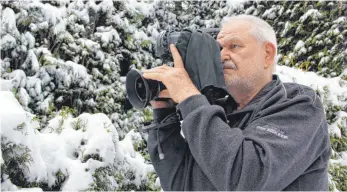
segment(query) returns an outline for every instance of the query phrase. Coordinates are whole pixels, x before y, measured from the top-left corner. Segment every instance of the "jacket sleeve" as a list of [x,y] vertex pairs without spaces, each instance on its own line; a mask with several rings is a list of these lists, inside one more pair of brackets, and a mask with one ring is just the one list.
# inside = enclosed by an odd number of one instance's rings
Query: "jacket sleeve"
[[[192,156],[208,178],[219,191],[240,190],[282,190],[291,183],[298,177],[325,151],[330,150],[329,138],[323,109],[319,107],[312,101],[311,97],[303,95],[295,99],[286,101],[276,106],[276,111],[263,111],[243,130],[236,128],[230,128],[226,121],[226,116],[222,107],[215,105],[210,105],[207,100],[203,95],[194,95],[181,102],[178,106],[181,111],[183,118],[182,129],[191,152]],[[324,157],[328,161],[330,154]]]
[[[165,191],[170,190],[180,190],[184,183],[184,167],[185,169],[184,161],[188,146],[184,139],[180,133],[181,129],[180,125],[175,125],[164,129],[160,129],[150,130],[149,132],[147,144],[149,155],[154,168],[160,179],[161,185]],[[154,123],[157,123],[161,121],[170,114],[176,112],[176,108],[167,108],[163,109],[154,109]],[[160,159],[159,156],[158,147],[161,147],[165,156],[164,155],[164,159]],[[160,143],[160,146],[157,145]]]

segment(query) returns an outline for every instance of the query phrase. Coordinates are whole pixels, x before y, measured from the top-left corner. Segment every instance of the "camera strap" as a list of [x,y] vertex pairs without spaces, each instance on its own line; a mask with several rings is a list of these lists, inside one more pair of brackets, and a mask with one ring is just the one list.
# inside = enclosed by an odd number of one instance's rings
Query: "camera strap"
[[180,122],[167,122],[165,123],[151,124],[147,126],[145,126],[139,129],[143,132],[146,132],[150,130],[160,129],[171,128],[169,127],[180,125]]
[[153,123],[149,125],[145,126],[139,129],[143,132],[146,132],[150,130],[161,129],[171,128],[173,126],[180,126],[180,122],[179,120],[180,116],[179,112],[176,112],[172,113],[166,117],[159,123]]

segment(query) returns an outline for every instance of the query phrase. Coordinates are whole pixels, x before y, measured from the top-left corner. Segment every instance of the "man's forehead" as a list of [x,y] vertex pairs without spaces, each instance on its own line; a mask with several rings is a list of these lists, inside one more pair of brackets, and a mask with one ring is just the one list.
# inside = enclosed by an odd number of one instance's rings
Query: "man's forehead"
[[223,26],[221,29],[221,30],[217,36],[217,40],[221,43],[226,43],[232,40],[244,40],[248,39],[248,30],[250,26],[245,23],[243,24],[245,25],[240,25],[240,23],[233,23],[236,25],[229,24],[228,22],[228,24]]
[[217,40],[225,42],[225,43],[232,40],[237,40],[241,41],[246,38],[244,33],[231,31],[227,30],[223,31],[220,31],[220,32],[217,37]]
[[231,22],[231,21],[227,23],[222,27],[218,36],[220,35],[224,35],[236,33],[244,33],[249,30],[250,26],[250,25],[247,21],[243,21],[238,20]]

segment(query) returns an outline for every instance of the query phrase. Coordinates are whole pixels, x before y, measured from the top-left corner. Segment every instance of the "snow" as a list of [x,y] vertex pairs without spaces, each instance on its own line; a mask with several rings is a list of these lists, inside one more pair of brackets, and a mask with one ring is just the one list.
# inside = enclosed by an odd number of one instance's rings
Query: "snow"
[[1,88],[2,91],[8,91],[12,90],[12,88],[24,87],[26,84],[26,76],[23,70],[16,70],[10,73],[8,73],[2,76],[8,79],[2,82],[1,83],[2,87]]
[[144,40],[148,40],[149,39],[147,35],[142,31],[136,31],[134,35],[134,39],[136,39],[140,41],[140,42]]
[[[70,75],[71,73],[72,75],[73,76],[69,76],[73,82],[77,83],[78,82],[81,87],[86,87],[90,81],[91,76],[87,73],[87,69],[82,65],[80,65],[71,61],[68,61],[63,64],[63,65],[69,69],[71,69]],[[61,77],[59,78],[63,78],[65,77]],[[63,72],[63,70],[60,71]],[[66,76],[65,76],[66,78],[68,77]]]
[[[94,182],[93,177],[94,171],[100,167],[110,165],[114,163],[119,164],[126,162],[123,166],[125,170],[133,170],[135,177],[135,184],[139,186],[144,179],[146,179],[148,173],[154,171],[152,165],[146,164],[143,157],[132,148],[134,143],[142,140],[139,132],[130,131],[122,141],[119,141],[117,131],[109,118],[104,114],[90,114],[84,113],[74,119],[71,115],[65,117],[58,115],[50,121],[46,127],[42,128],[41,132],[36,131],[39,126],[38,122],[33,120],[34,116],[23,109],[14,96],[12,92],[6,91],[0,91],[0,106],[5,107],[7,111],[1,110],[0,113],[1,120],[6,119],[6,121],[1,121],[1,135],[8,139],[2,142],[10,141],[16,144],[21,144],[28,147],[30,155],[32,156],[33,162],[28,164],[30,172],[26,175],[29,182],[47,182],[50,187],[56,182],[55,174],[59,171],[68,176],[63,186],[62,190],[85,190]],[[8,179],[2,185],[2,189],[11,190],[15,190],[16,186],[12,185]],[[24,134],[14,129],[24,121]],[[86,161],[86,157],[91,154],[98,154],[101,159],[97,160],[91,158]],[[41,190],[38,188],[29,190]],[[79,121],[80,126],[76,126]],[[85,141],[82,145],[81,141]],[[77,157],[74,154],[76,151]]]
[[104,46],[108,45],[111,42],[116,42],[116,45],[118,45],[121,41],[120,37],[117,31],[111,27],[98,27],[97,30],[98,32],[95,33],[95,36],[100,38],[103,45]]
[[295,46],[294,50],[298,51],[300,49],[305,46],[305,43],[301,40],[299,40]]
[[347,18],[345,17],[340,17],[334,21],[333,22],[333,23],[338,24],[342,23],[347,21]]
[[39,65],[38,61],[34,52],[32,51],[34,50],[29,50],[28,53],[28,57],[31,62],[31,69],[35,71],[38,71],[40,66]]
[[[5,177],[4,180],[5,181],[1,183],[1,191],[17,191],[18,189],[18,187],[13,184],[12,183],[7,177]],[[8,175],[4,175],[6,176]]]
[[247,0],[227,0],[226,2],[228,6],[234,9],[237,9],[243,7],[243,5],[246,1],[247,3]]
[[291,26],[291,24],[288,20],[285,24],[285,26],[281,34],[282,37],[286,36],[286,35],[289,30]]
[[53,6],[48,3],[43,3],[36,1],[34,1],[30,3],[29,6],[34,9],[37,8],[42,10],[43,14],[42,16],[51,24],[54,25],[60,20],[67,15],[66,7],[65,6],[57,7]]
[[16,26],[16,19],[14,11],[10,8],[6,7],[2,12],[1,25],[1,29],[2,29],[0,33],[2,34],[7,32],[5,31],[7,31],[13,35],[15,36],[13,37],[19,37],[19,32]]
[[26,89],[23,88],[19,88],[18,94],[19,100],[19,101],[21,104],[23,106],[27,108],[29,103],[30,103],[31,99],[29,95],[26,90]]
[[99,49],[100,47],[101,46],[97,43],[91,40],[83,38],[81,38],[77,40],[77,44],[78,43],[81,45],[79,46],[85,47],[89,50]]
[[15,48],[16,46],[16,40],[12,35],[8,34],[7,34],[1,38],[1,48],[5,50]]
[[30,76],[32,77],[27,77],[26,83],[26,87],[24,87],[28,90],[30,90],[29,93],[29,94],[31,97],[35,97],[41,94],[42,87],[41,86],[41,79],[38,78],[34,76]]
[[33,192],[41,192],[44,191],[40,188],[20,188],[18,191]]
[[80,11],[78,10],[73,10],[73,13],[76,14],[77,18],[78,18],[82,21],[87,24],[88,23],[90,23],[88,12],[88,10],[86,9],[84,9]]
[[319,63],[319,64],[323,65],[321,64],[325,64],[329,62],[331,58],[330,56],[326,56],[322,58],[321,59]]
[[[32,120],[33,115],[23,110],[22,106],[18,102],[14,96],[12,92],[4,91],[6,92],[0,92],[0,105],[7,111],[1,110],[0,115],[2,120],[6,119],[6,121],[1,121],[1,135],[6,138],[3,142],[10,141],[17,145],[22,145],[26,146],[30,150],[29,153],[33,160],[29,165],[29,169],[30,175],[28,175],[28,181],[34,182],[43,180],[47,176],[45,172],[46,166],[44,166],[42,157],[40,153],[40,149],[37,143],[32,141],[36,141],[37,139],[35,131],[38,126],[38,122]],[[16,131],[15,128],[22,124],[24,126],[23,131]]]
[[[305,85],[317,90],[323,94],[320,99],[322,100],[324,108],[328,105],[347,106],[347,84],[343,84],[340,82],[345,81],[340,78],[345,74],[347,74],[347,68],[340,76],[332,78],[325,78],[318,75],[313,72],[304,72],[298,69],[292,68],[285,66],[277,66],[276,70],[276,74],[278,74],[280,78],[283,82],[293,82]],[[338,119],[333,123],[329,125],[329,133],[338,137],[341,137],[341,131],[337,124],[340,124],[346,126],[347,113],[342,111],[341,111],[336,114]],[[347,158],[342,161],[347,164]]]
[[64,32],[66,30],[67,20],[68,19],[62,19],[58,24],[54,26],[53,31],[54,34],[58,34]]
[[347,151],[343,151],[345,152],[340,152],[341,158],[339,159],[330,159],[330,162],[333,164],[341,164],[341,166],[347,166]]
[[129,162],[133,165],[129,168],[134,171],[136,177],[135,184],[140,186],[141,182],[141,178],[146,177],[147,173],[151,170],[150,165],[147,165],[143,167],[144,158],[138,153],[136,153],[133,147],[133,144],[141,140],[141,136],[139,133],[135,133],[134,130],[130,130],[123,140],[119,143],[121,148],[125,154],[130,155],[130,157],[132,157]]
[[28,43],[29,47],[29,49],[33,48],[35,44],[35,39],[33,35],[29,32],[26,32],[24,35],[24,36],[26,39]]
[[341,34],[340,33],[340,32],[338,28],[335,28],[332,33],[335,35]]
[[105,59],[105,55],[100,49],[98,52],[97,50],[96,57],[94,58],[101,60],[99,61],[104,61]]
[[103,11],[104,12],[105,12],[109,9],[113,8],[113,1],[111,0],[104,0],[99,4],[99,8],[98,9]]
[[[143,137],[134,128],[145,119],[139,111],[131,115],[122,113],[120,101],[124,95],[125,87],[125,77],[119,77],[120,65],[128,59],[122,56],[129,55],[138,63],[131,65],[144,68],[158,65],[163,61],[154,59],[151,52],[138,49],[143,41],[150,40],[153,44],[160,31],[169,26],[184,27],[190,26],[194,28],[217,26],[225,15],[238,14],[243,11],[247,14],[257,15],[266,19],[275,20],[274,24],[283,29],[277,33],[286,38],[284,46],[291,45],[294,49],[282,54],[288,56],[284,62],[288,64],[299,56],[314,51],[318,45],[325,47],[329,44],[327,52],[317,48],[316,53],[305,60],[322,66],[324,71],[334,74],[328,66],[330,61],[344,61],[347,51],[339,50],[335,42],[343,40],[344,29],[340,27],[347,23],[345,15],[329,22],[321,10],[310,9],[302,16],[299,4],[285,10],[282,4],[272,5],[269,1],[266,5],[254,4],[245,11],[243,5],[246,0],[229,0],[217,3],[212,8],[210,2],[204,2],[201,8],[191,7],[189,2],[182,2],[183,11],[188,12],[179,15],[173,11],[175,2],[161,2],[167,9],[160,9],[158,0],[127,0],[121,8],[116,10],[116,2],[111,0],[101,0],[79,1],[59,0],[54,2],[60,6],[53,6],[47,1],[34,0],[26,3],[14,2],[9,8],[0,4],[2,20],[1,27],[1,50],[12,49],[9,56],[1,59],[0,102],[1,137],[9,137],[1,142],[15,142],[28,148],[33,159],[26,174],[28,182],[43,182],[53,185],[57,180],[56,173],[59,171],[68,177],[59,190],[87,190],[95,181],[93,175],[98,168],[110,166],[114,169],[114,173],[124,175],[129,171],[135,174],[135,181],[126,180],[121,183],[134,183],[139,186],[154,169],[133,146],[139,142],[143,142]],[[342,75],[347,75],[347,70],[342,74],[333,78],[325,78],[310,72],[304,72],[293,68],[278,66],[277,71],[282,81],[300,83],[311,87],[320,93],[324,107],[331,106],[347,107],[347,81],[341,79]],[[71,114],[64,115],[63,110],[58,111],[52,110],[53,104],[66,105],[69,101],[66,95],[56,95],[61,91],[71,91],[71,88],[81,90],[81,97],[93,92],[91,97],[70,100],[79,106],[86,105],[104,113],[91,114],[85,113],[75,116]],[[296,34],[288,34],[293,26],[299,26],[298,33],[309,20],[318,25],[323,23],[327,30],[319,32],[308,39],[296,40]],[[329,125],[329,134],[338,138],[343,134],[340,127],[346,127],[347,112],[341,110],[335,113],[336,117]],[[1,190],[43,191],[39,188],[20,188],[12,184],[8,175],[4,175]],[[347,151],[338,153],[342,158],[330,162],[347,165]],[[137,18],[149,17],[149,22],[145,27]],[[18,62],[19,66],[14,71],[12,59],[22,57]],[[211,12],[207,15],[193,15],[206,8]],[[23,132],[13,130],[23,123]],[[4,163],[4,154],[0,152],[0,164]],[[291,14],[293,21],[281,20]],[[100,97],[102,89],[108,91],[105,97]],[[108,109],[115,106],[117,112],[113,113]],[[160,186],[159,177],[155,182],[155,186]],[[120,185],[113,179],[112,186]],[[315,45],[309,45],[314,38],[316,41]],[[120,35],[130,35],[131,41],[125,37]],[[28,28],[20,25],[24,23],[29,24]],[[52,37],[56,38],[56,42],[50,42]],[[225,7],[218,8],[219,4]],[[99,98],[106,99],[100,102]],[[92,155],[94,158],[85,158]]]
[[126,6],[127,8],[136,12],[139,12],[146,16],[153,14],[154,4],[155,6],[157,0],[152,1],[154,2],[149,3],[145,1],[129,0],[127,0]]
[[[347,88],[346,86],[342,86],[340,85],[341,77],[344,73],[337,77],[331,78],[325,78],[320,76],[313,72],[305,72],[298,69],[292,68],[285,66],[279,66],[275,69],[277,69],[276,73],[279,75],[280,79],[284,82],[293,82],[292,79],[295,78],[295,82],[298,83],[308,86],[309,86],[314,89],[318,89],[323,91],[325,87],[329,88],[329,100],[331,100],[333,104],[337,105],[341,104],[340,102],[342,102],[342,104],[346,103],[338,100],[338,96],[340,96],[347,97]],[[345,73],[347,73],[347,70],[345,70]]]
[[318,10],[314,9],[311,9],[307,11],[304,15],[299,18],[299,21],[302,23],[306,21],[308,17],[313,17],[311,18],[317,19],[318,17],[318,19],[322,17],[322,15]]
[[[118,133],[111,121],[105,114],[90,114],[84,113],[75,118],[70,115],[64,117],[59,114],[49,122],[47,126],[42,128],[41,132],[35,131],[39,126],[38,122],[32,120],[34,116],[24,110],[10,91],[0,91],[0,105],[9,110],[0,112],[1,118],[7,120],[1,122],[1,134],[6,137],[11,141],[18,144],[22,144],[28,147],[33,158],[33,163],[29,165],[30,172],[27,176],[29,181],[34,181],[39,182],[46,181],[49,185],[53,185],[56,180],[55,173],[60,171],[65,175],[69,176],[64,184],[62,190],[85,190],[94,182],[92,175],[97,168],[126,160],[129,164],[126,169],[132,170],[135,175],[135,184],[140,185],[142,181],[150,171],[154,171],[151,165],[146,164],[144,159],[139,153],[134,150],[133,145],[137,142],[141,142],[141,135],[133,130],[127,133],[123,140],[119,142]],[[319,90],[323,92],[328,88],[329,92],[327,97],[320,98],[329,103],[330,102],[336,105],[342,105],[347,104],[342,97],[347,97],[347,85],[340,85],[341,76],[333,78],[324,78],[312,72],[303,72],[300,70],[284,66],[277,66],[277,73],[283,82],[296,82]],[[337,114],[338,120],[329,126],[329,132],[338,136],[340,133],[336,123],[344,123],[343,119],[347,117],[347,113],[343,112]],[[23,122],[25,122],[25,129],[27,136],[13,129]],[[28,77],[27,86],[31,87],[35,87],[40,80]],[[91,159],[84,163],[85,156],[98,154],[102,161]],[[3,188],[8,189],[15,186],[11,185],[8,179],[3,184]],[[347,158],[345,157],[339,160],[340,163],[347,164]],[[21,100],[22,104],[30,102],[28,96],[20,96],[28,99],[27,101]],[[27,95],[24,89],[19,89],[20,95]],[[77,122],[81,123],[79,129],[77,129]],[[42,103],[49,103],[51,99],[46,100]],[[82,146],[81,141],[86,141]],[[120,117],[114,116],[117,120]],[[347,70],[342,73],[347,74]],[[76,151],[77,157],[74,154]]]
[[275,7],[268,9],[263,13],[262,17],[265,19],[274,19],[276,17],[276,13],[275,12],[277,8]]
[[51,96],[48,97],[41,102],[38,102],[38,109],[42,111],[43,112],[48,113],[49,109],[49,104],[54,101],[52,100],[55,99]]

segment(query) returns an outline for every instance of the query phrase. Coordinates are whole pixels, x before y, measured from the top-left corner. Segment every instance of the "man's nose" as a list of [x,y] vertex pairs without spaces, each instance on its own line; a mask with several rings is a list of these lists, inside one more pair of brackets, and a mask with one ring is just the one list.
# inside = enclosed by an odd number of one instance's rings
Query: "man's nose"
[[230,60],[230,58],[225,52],[225,50],[221,49],[221,53],[220,51],[221,57],[221,61],[223,62],[229,60]]

